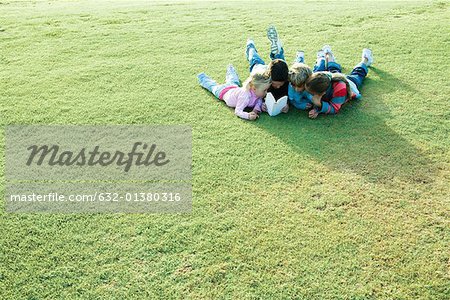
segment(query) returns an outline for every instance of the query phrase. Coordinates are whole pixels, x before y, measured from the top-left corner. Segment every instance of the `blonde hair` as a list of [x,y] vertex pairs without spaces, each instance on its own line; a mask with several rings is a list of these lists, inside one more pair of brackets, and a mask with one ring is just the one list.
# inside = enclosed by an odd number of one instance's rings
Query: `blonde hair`
[[290,83],[294,86],[298,87],[305,84],[308,78],[312,75],[312,71],[310,67],[303,63],[299,63],[297,62],[293,64],[289,70],[288,76]]
[[266,86],[271,84],[272,82],[269,72],[260,70],[254,72],[252,72],[248,78],[244,81],[243,86],[247,91],[251,89],[250,88],[254,87],[256,89],[261,89]]

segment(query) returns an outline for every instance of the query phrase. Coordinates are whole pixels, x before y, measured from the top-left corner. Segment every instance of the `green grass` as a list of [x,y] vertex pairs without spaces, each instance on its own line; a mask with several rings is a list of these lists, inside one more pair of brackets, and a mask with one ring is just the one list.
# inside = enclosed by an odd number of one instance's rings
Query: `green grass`
[[[179,2],[17,1],[0,0],[0,124],[190,124],[193,129],[193,213],[180,215],[120,214],[62,215],[0,213],[0,299],[415,299],[449,299],[449,277],[449,96],[450,6],[448,1],[280,2]],[[303,49],[311,66],[317,49],[327,42],[332,45],[338,60],[347,72],[359,60],[362,47],[372,47],[376,61],[365,82],[362,102],[347,104],[338,115],[309,120],[306,112],[294,111],[274,118],[264,115],[256,122],[243,121],[196,84],[196,74],[204,70],[219,81],[224,78],[226,65],[232,61],[243,80],[248,72],[243,46],[250,35],[265,58],[270,48],[264,30],[271,23],[276,24],[285,46],[287,59],[292,63],[296,50]],[[4,170],[4,129],[0,130],[0,167]],[[5,176],[0,176],[0,192],[4,191]]]

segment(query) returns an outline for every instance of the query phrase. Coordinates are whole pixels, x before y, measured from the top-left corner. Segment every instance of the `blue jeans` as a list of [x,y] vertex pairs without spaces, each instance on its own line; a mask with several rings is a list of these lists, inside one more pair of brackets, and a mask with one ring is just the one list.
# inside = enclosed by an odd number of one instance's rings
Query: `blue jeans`
[[[246,51],[247,59],[249,63],[249,71],[252,72],[253,68],[257,65],[265,65],[264,61],[259,55],[254,44],[249,44]],[[284,54],[284,50],[282,47],[281,50],[278,54],[274,55],[271,52],[270,56],[270,60],[279,59],[285,60]]]
[[221,93],[224,89],[228,87],[233,86],[239,87],[239,83],[240,85],[238,74],[234,73],[227,74],[225,84],[219,84],[207,75],[205,73],[201,73],[197,76],[201,86],[211,92],[217,98],[221,100],[219,97]]
[[314,65],[313,72],[327,71],[333,73],[341,73],[342,70],[341,65],[335,62],[329,62],[327,66],[326,63],[325,59],[322,59]]
[[359,90],[362,85],[363,81],[367,75],[368,74],[368,70],[367,66],[363,63],[360,63],[354,67],[352,71],[349,75],[346,75],[347,79],[348,79],[355,83]]
[[[362,63],[359,63],[358,65],[353,68],[352,72],[348,75],[346,75],[347,79],[351,80],[354,84],[355,83],[358,88],[359,89],[362,85],[363,81],[367,75],[368,74],[368,70],[366,65]],[[317,61],[314,67],[313,72],[326,71],[328,71],[332,73],[341,73],[342,71],[341,65],[335,62],[329,62],[327,67],[324,59],[323,59],[318,62]]]

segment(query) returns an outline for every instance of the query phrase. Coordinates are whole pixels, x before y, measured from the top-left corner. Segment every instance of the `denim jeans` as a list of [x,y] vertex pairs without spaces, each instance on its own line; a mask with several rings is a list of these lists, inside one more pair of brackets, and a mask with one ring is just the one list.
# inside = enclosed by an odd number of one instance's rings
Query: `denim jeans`
[[363,63],[359,63],[359,64],[355,66],[350,74],[346,76],[347,78],[348,79],[355,83],[359,90],[362,85],[363,81],[367,75],[368,74],[368,70],[367,66]]
[[224,84],[219,84],[214,80],[204,73],[202,73],[198,75],[198,79],[201,86],[209,91],[214,94],[215,97],[221,100],[219,97],[221,93],[224,89],[228,87],[233,86],[239,87],[239,83],[240,84],[238,75],[235,73],[227,74],[226,81]]
[[[264,61],[260,56],[257,51],[254,44],[249,44],[248,46],[247,44],[247,49],[246,53],[247,55],[247,59],[249,63],[249,71],[252,72],[252,71],[256,65],[265,65]],[[279,59],[285,60],[284,54],[284,50],[282,47],[281,50],[278,54],[274,55],[271,52],[270,56],[270,60]]]
[[328,62],[328,66],[326,63],[325,59],[321,59],[320,61],[316,62],[315,66],[314,64],[313,72],[327,71],[333,73],[341,73],[342,70],[341,65],[335,62]]
[[[352,72],[345,77],[350,81],[350,86],[352,90],[356,95],[356,97],[358,100],[361,96],[359,89],[361,88],[364,78],[368,75],[368,70],[366,64],[360,63],[353,68]],[[316,63],[314,67],[313,72],[326,71],[333,73],[341,73],[342,71],[341,65],[335,62],[329,62],[326,67],[325,59],[321,59],[320,61]]]

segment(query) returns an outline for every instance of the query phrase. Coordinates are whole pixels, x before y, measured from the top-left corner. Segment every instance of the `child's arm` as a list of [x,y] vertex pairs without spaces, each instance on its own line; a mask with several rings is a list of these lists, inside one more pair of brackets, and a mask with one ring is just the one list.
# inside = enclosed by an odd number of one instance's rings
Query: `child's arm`
[[295,91],[293,87],[289,86],[289,94],[288,92],[289,101],[292,105],[298,109],[302,110],[306,110],[312,107],[311,97],[307,96],[311,94],[304,92],[299,92]]
[[292,101],[291,99],[291,103],[298,109],[302,110],[306,110],[312,107],[312,103],[306,99],[302,99],[299,101]]
[[313,106],[312,103],[308,102],[301,102],[300,107],[300,109],[304,110],[308,110],[309,109]]
[[337,114],[339,111],[342,105],[346,102],[347,94],[347,88],[345,83],[343,82],[339,82],[339,83],[335,85],[332,98],[329,102],[323,101],[318,102],[313,96],[313,102],[318,113],[329,114]]
[[301,99],[302,106],[306,107],[305,108],[305,110],[309,109],[313,107],[312,96],[311,94],[306,91],[304,91]]
[[263,102],[261,97],[257,102],[254,108],[253,107],[253,112],[257,112],[255,113],[260,114],[262,110],[262,106]]
[[250,119],[249,113],[244,111],[244,109],[248,106],[249,100],[248,95],[246,95],[245,93],[240,95],[239,96],[235,109],[235,115],[236,115],[241,118],[246,119]]

